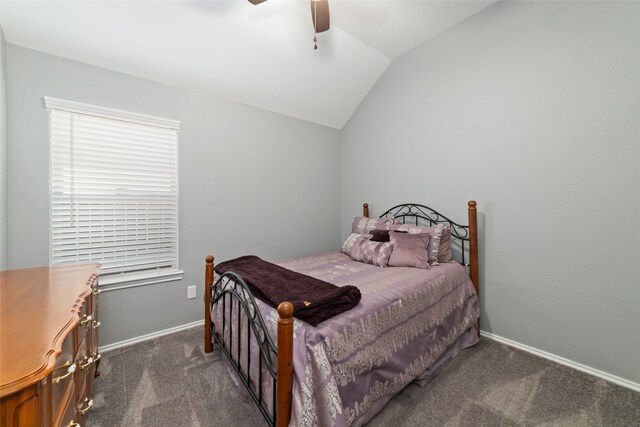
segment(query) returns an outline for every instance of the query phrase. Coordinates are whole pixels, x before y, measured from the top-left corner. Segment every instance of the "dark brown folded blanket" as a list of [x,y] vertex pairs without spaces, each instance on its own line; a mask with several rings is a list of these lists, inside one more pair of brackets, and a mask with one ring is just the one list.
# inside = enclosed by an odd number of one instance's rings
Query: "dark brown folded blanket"
[[215,272],[221,274],[232,272],[243,278],[250,288],[253,295],[263,301],[276,308],[282,302],[288,301],[294,305],[294,317],[304,321],[314,326],[325,320],[337,315],[354,307],[359,303],[361,296],[359,289],[353,286],[346,286],[340,287],[306,275],[293,271],[263,260],[256,256],[249,255],[223,262],[215,266]]

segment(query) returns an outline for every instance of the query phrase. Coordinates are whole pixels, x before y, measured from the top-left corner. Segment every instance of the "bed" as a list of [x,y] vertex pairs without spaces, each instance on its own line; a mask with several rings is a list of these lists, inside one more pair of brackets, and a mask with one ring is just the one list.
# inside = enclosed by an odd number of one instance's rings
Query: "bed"
[[[206,258],[205,281],[205,352],[212,352],[215,343],[226,356],[232,376],[243,392],[254,401],[268,425],[287,426],[360,426],[367,422],[384,407],[389,400],[410,382],[425,384],[440,372],[449,360],[479,340],[478,259],[476,201],[468,202],[469,225],[458,224],[431,208],[418,204],[401,204],[388,210],[378,218],[392,218],[395,223],[431,226],[444,223],[450,230],[452,254],[455,260],[425,269],[406,267],[383,268],[355,261],[339,251],[276,262],[280,266],[339,286],[356,285],[363,296],[357,306],[315,326],[294,318],[292,304],[283,301],[276,309],[254,297],[242,277],[232,272],[214,276],[213,255]],[[369,218],[369,205],[363,204],[363,217]]]

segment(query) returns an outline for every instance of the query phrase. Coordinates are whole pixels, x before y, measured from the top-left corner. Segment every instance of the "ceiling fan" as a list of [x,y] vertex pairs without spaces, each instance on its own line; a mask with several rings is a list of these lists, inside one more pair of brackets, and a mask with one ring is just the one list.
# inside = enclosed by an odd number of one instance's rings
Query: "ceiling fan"
[[[328,0],[310,0],[311,6],[311,12],[313,25],[315,34],[314,35],[314,49],[317,49],[317,33],[327,31],[330,27],[330,18]],[[249,0],[253,5],[257,5],[267,0]]]

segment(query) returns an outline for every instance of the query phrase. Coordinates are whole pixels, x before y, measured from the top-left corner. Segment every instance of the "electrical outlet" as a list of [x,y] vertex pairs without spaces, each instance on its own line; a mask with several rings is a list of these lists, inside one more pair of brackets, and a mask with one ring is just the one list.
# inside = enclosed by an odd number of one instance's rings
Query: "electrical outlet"
[[187,289],[187,299],[192,299],[196,298],[196,286],[194,285],[192,286],[188,286]]

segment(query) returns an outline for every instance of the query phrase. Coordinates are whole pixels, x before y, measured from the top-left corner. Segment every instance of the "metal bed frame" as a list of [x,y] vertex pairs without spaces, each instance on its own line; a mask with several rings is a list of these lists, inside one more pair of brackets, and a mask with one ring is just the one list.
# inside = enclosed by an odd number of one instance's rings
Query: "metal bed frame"
[[[272,426],[284,427],[288,425],[291,417],[292,384],[293,372],[293,304],[283,301],[278,307],[277,345],[275,345],[253,296],[243,278],[230,271],[222,275],[214,282],[214,257],[210,255],[206,257],[205,280],[205,353],[212,353],[214,342],[220,347],[268,424]],[[469,274],[477,294],[479,295],[478,264],[477,203],[469,200],[468,205],[469,225],[458,224],[431,208],[418,204],[401,204],[393,207],[382,214],[379,218],[393,218],[407,224],[408,219],[418,226],[426,221],[429,225],[440,224],[447,224],[451,231],[452,243],[459,242],[459,255],[461,264],[469,268]],[[263,365],[266,369],[267,379],[271,378],[271,415],[263,392]],[[216,303],[222,310],[222,324],[217,328],[212,319],[213,308]],[[258,348],[258,362],[251,360],[251,342]],[[251,378],[251,363],[258,363],[258,379]],[[246,330],[246,349],[243,345],[241,329],[244,323]],[[369,217],[369,206],[366,202],[363,206],[363,216]],[[233,344],[233,333],[234,323],[236,328],[237,341],[235,350]],[[243,354],[247,361],[246,372],[243,371],[242,358]],[[466,264],[466,248],[470,254]],[[480,323],[478,319],[477,331],[480,332]]]

